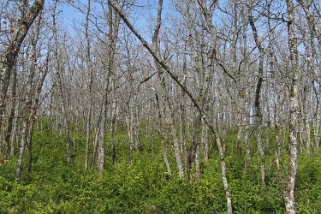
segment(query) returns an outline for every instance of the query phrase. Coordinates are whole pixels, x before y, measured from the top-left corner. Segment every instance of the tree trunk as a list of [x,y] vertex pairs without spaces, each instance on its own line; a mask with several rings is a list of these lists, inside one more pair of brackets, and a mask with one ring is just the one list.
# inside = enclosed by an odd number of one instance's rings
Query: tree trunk
[[203,122],[202,135],[202,142],[204,149],[204,160],[207,162],[209,158],[209,150],[208,135],[208,128],[205,123],[206,122]]
[[252,0],[250,2],[249,8],[250,6],[249,13],[249,22],[252,29],[253,35],[256,45],[259,50],[259,63],[258,78],[255,91],[254,112],[254,123],[257,128],[258,132],[257,137],[257,141],[258,151],[260,155],[261,161],[261,174],[262,184],[264,187],[265,183],[265,155],[263,143],[262,138],[262,123],[263,119],[261,111],[261,101],[260,103],[263,79],[264,63],[264,51],[262,46],[261,41],[258,35],[257,29],[254,22],[254,19],[252,15],[252,8],[253,4]]
[[10,146],[11,150],[10,153],[13,157],[15,150],[15,146],[14,144],[15,138],[17,134],[19,120],[18,119],[20,104],[20,103],[19,101],[15,108],[14,118],[13,121],[12,130],[10,136]]
[[186,115],[184,102],[184,96],[183,96],[180,107],[181,110],[180,115],[180,135],[181,141],[182,151],[184,155],[184,163],[186,169],[188,166],[188,156],[186,142]]
[[17,71],[15,68],[13,72],[12,89],[12,104],[9,118],[8,123],[8,128],[6,133],[5,142],[5,147],[4,160],[7,160],[9,156],[9,154],[11,150],[14,150],[14,148],[10,148],[14,145],[10,143],[10,139],[12,135],[15,135],[15,131],[14,126],[16,125],[15,122],[15,116],[17,101],[16,103],[17,97],[16,91],[17,87]]
[[112,151],[112,163],[115,164],[116,158],[116,153],[115,136],[115,131],[116,115],[116,104],[114,100],[112,104],[111,115],[111,120],[110,131],[110,135]]
[[109,4],[108,13],[108,24],[109,26],[107,38],[108,38],[108,46],[109,44],[107,51],[108,59],[107,63],[105,81],[104,85],[103,104],[101,113],[100,136],[98,146],[98,158],[97,162],[100,174],[102,174],[104,170],[105,162],[105,146],[106,130],[108,102],[109,86],[110,82],[110,78],[112,74],[114,66],[114,62],[115,52],[118,34],[118,32],[120,20],[119,16],[116,14],[114,18],[113,8]]
[[[184,172],[181,159],[180,147],[176,128],[174,122],[173,117],[174,119],[174,113],[171,101],[170,100],[169,95],[166,88],[165,77],[164,78],[162,69],[155,59],[155,62],[157,71],[159,84],[161,88],[161,90],[164,96],[164,102],[166,115],[166,119],[171,128],[171,131],[174,142],[174,152],[176,160],[179,176],[182,177],[184,176]],[[160,55],[160,48],[158,44],[159,33],[161,25],[161,16],[163,4],[163,0],[159,0],[158,5],[158,13],[153,36],[152,41],[153,39],[153,46],[156,51],[158,56]]]
[[196,157],[197,153],[199,133],[200,131],[202,117],[201,119],[201,114],[200,113],[194,120],[194,129],[193,133],[192,144],[189,153],[188,163],[188,167],[186,168],[186,172],[188,176],[189,179],[191,179],[191,168],[194,161]]
[[18,159],[16,169],[16,173],[15,177],[16,181],[20,179],[22,174],[23,162],[24,155],[26,144],[26,135],[29,129],[29,126],[27,118],[23,123],[22,133],[21,142],[20,146]]
[[200,174],[201,170],[200,165],[199,148],[199,147],[196,148],[195,159],[195,163],[196,169],[195,173],[196,179],[199,179],[200,178]]
[[91,7],[91,0],[88,0],[85,28],[86,46],[87,50],[86,59],[86,63],[87,65],[90,78],[89,83],[89,108],[87,113],[86,122],[86,135],[85,154],[85,170],[88,170],[89,154],[90,134],[91,128],[92,107],[93,103],[93,96],[92,92],[93,80],[93,74],[91,60],[90,44],[89,25],[89,19]]
[[55,45],[54,49],[54,53],[56,61],[55,66],[55,71],[56,81],[58,81],[58,90],[61,98],[62,106],[61,105],[63,118],[62,117],[64,127],[67,156],[67,163],[71,163],[72,161],[72,149],[70,141],[70,135],[69,124],[68,120],[69,116],[67,108],[67,97],[65,89],[63,82],[64,78],[63,77],[64,69],[61,62],[62,58],[60,54],[59,45],[58,35],[56,23],[56,19],[57,1],[55,1],[54,6],[54,10],[52,15],[53,17],[53,29]]
[[292,214],[296,213],[295,202],[295,198],[294,194],[296,177],[298,164],[297,141],[297,128],[299,117],[299,111],[300,113],[298,98],[299,73],[298,66],[298,58],[297,41],[295,37],[294,3],[290,0],[287,0],[288,26],[288,39],[290,51],[291,69],[290,74],[292,78],[291,90],[290,97],[290,119],[289,123],[290,155],[290,160],[286,186],[285,193],[285,201],[286,209],[287,213]]

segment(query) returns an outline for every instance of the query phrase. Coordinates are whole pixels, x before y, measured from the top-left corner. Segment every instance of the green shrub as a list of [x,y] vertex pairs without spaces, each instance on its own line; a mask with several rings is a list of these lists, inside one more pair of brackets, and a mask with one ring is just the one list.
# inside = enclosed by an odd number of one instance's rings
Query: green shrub
[[[99,175],[97,169],[84,170],[84,136],[78,133],[72,136],[73,143],[77,144],[75,148],[75,158],[73,164],[67,164],[64,138],[44,129],[43,133],[36,132],[34,136],[34,147],[33,168],[32,172],[23,171],[23,176],[18,183],[14,182],[16,159],[12,158],[6,166],[0,166],[0,213],[226,213],[226,198],[221,179],[220,165],[214,145],[210,151],[210,158],[208,162],[201,161],[201,176],[198,181],[193,177],[191,181],[184,178],[179,179],[173,155],[169,153],[169,158],[173,172],[171,176],[166,173],[161,152],[160,141],[157,136],[154,137],[155,155],[154,160],[151,160],[151,140],[143,130],[140,134],[144,149],[134,154],[130,162],[129,155],[126,130],[116,130],[116,144],[117,158],[114,166],[111,161],[111,149],[110,144],[106,144],[106,169],[104,175]],[[266,158],[267,171],[267,185],[262,188],[260,173],[260,158],[254,153],[249,169],[245,170],[245,152],[236,153],[233,149],[235,145],[236,132],[234,131],[227,135],[227,153],[226,160],[227,174],[232,192],[234,213],[285,213],[283,194],[287,167],[287,155],[282,156],[280,172],[276,170],[273,151]],[[317,153],[307,155],[301,155],[299,159],[296,194],[296,204],[298,213],[321,213],[321,155]],[[255,139],[253,145],[252,150],[255,151]],[[26,156],[24,166],[29,158]],[[275,143],[271,139],[271,147]]]

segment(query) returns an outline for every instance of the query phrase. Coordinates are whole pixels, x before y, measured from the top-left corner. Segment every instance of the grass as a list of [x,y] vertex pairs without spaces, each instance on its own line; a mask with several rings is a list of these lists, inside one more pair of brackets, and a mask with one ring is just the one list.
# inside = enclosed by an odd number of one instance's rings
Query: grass
[[[75,158],[72,164],[66,164],[66,156],[64,138],[50,131],[46,130],[41,133],[35,130],[34,138],[34,157],[33,168],[31,172],[23,171],[23,177],[15,184],[14,179],[16,159],[12,157],[6,166],[0,166],[0,213],[226,213],[226,201],[220,174],[220,168],[214,142],[212,142],[210,157],[208,162],[201,161],[201,179],[192,181],[179,178],[176,171],[175,162],[169,144],[170,160],[174,176],[169,177],[165,170],[162,157],[159,138],[154,137],[155,151],[155,156],[153,161],[151,153],[152,138],[141,131],[141,141],[144,145],[138,153],[133,155],[133,160],[129,160],[129,149],[125,130],[116,130],[117,152],[116,164],[112,165],[110,144],[106,142],[106,169],[104,175],[100,175],[95,167],[84,171],[84,136],[75,133],[72,137],[75,150]],[[286,145],[283,145],[281,165],[281,170],[277,171],[274,164],[274,156],[273,152],[267,152],[267,185],[262,188],[260,177],[260,161],[256,153],[255,138],[251,139],[252,143],[253,156],[250,169],[245,170],[244,150],[240,153],[235,150],[236,138],[236,131],[229,132],[225,141],[227,154],[226,161],[228,176],[233,196],[233,208],[235,213],[284,213],[285,209],[283,200],[284,178],[286,174],[287,164]],[[309,155],[300,154],[296,193],[296,204],[298,213],[321,213],[321,157],[320,152],[315,152]],[[271,129],[271,141],[270,150],[272,151],[275,146],[273,141],[275,133]]]

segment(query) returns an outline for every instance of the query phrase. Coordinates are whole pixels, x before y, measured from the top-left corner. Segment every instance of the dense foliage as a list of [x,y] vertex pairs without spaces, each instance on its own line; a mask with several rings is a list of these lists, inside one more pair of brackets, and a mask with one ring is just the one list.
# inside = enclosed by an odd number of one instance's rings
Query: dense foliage
[[[38,131],[34,133],[34,164],[31,172],[24,171],[23,176],[18,182],[14,182],[16,159],[10,159],[8,163],[0,166],[0,213],[222,213],[226,212],[226,201],[220,175],[220,169],[215,146],[212,141],[210,160],[201,164],[201,178],[192,180],[182,179],[175,175],[169,176],[165,171],[161,154],[156,152],[153,161],[151,151],[151,138],[142,132],[143,145],[138,153],[133,155],[133,159],[129,162],[128,147],[125,135],[121,129],[117,131],[117,155],[116,163],[112,165],[111,154],[107,153],[107,163],[105,173],[101,176],[96,169],[83,170],[84,141],[83,136],[74,135],[72,139],[77,152],[73,164],[66,164],[64,139],[56,134],[47,130],[42,132]],[[235,213],[284,213],[285,209],[283,195],[284,185],[283,181],[286,174],[286,159],[282,160],[279,173],[275,167],[273,154],[269,154],[267,158],[267,185],[262,187],[260,177],[259,167],[260,161],[255,153],[250,167],[245,170],[244,153],[235,151],[235,132],[230,132],[226,139],[227,144],[226,149],[227,155],[226,159],[228,176],[231,186],[233,197],[233,207]],[[321,213],[321,155],[313,153],[309,155],[302,155],[299,161],[299,169],[297,179],[297,209],[299,213]],[[159,152],[160,142],[155,137],[155,147]],[[253,138],[253,151],[255,151],[255,142]],[[274,146],[272,141],[270,147]]]

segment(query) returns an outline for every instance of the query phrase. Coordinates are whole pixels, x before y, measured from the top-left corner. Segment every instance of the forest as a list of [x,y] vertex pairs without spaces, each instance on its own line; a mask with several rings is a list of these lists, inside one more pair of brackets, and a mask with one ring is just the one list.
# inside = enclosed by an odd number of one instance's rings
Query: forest
[[241,213],[321,213],[321,0],[19,0],[0,0],[0,213]]

